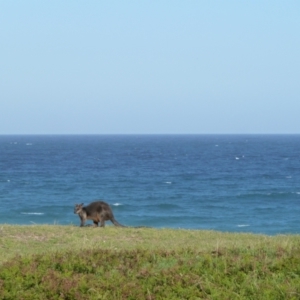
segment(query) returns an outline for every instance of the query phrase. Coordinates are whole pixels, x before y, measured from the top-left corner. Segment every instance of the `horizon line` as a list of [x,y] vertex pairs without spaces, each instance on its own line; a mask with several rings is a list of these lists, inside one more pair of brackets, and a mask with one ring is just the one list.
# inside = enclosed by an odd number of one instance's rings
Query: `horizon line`
[[187,135],[300,135],[300,133],[0,133],[0,136],[99,136],[101,135],[106,136],[110,135],[119,136],[123,135],[124,136],[129,136],[156,135],[162,135],[160,136],[167,135],[174,135],[172,136],[178,135],[182,135],[180,136]]

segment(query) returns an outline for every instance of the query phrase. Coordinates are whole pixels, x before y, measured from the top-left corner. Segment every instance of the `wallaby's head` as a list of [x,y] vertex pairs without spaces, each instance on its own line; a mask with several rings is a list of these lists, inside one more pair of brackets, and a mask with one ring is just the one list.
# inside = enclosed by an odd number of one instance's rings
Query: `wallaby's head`
[[84,204],[82,203],[80,204],[75,204],[74,210],[74,214],[80,214],[82,210]]

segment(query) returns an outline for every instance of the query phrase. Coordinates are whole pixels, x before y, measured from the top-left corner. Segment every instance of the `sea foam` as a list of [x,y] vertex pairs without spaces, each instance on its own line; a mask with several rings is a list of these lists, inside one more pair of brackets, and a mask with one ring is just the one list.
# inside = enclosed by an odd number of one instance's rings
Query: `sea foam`
[[29,213],[25,212],[20,213],[26,215],[44,215],[44,213],[38,212],[27,212]]

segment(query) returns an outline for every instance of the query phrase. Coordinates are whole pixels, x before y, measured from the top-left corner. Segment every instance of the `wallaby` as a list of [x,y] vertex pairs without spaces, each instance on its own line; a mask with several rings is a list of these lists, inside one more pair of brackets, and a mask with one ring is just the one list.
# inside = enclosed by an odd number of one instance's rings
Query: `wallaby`
[[100,222],[100,227],[105,227],[105,221],[110,220],[115,226],[126,227],[117,222],[109,205],[106,203],[102,201],[95,201],[97,202],[93,202],[86,206],[85,207],[83,203],[80,204],[76,204],[74,209],[74,213],[79,215],[81,222],[80,227],[83,227],[87,219],[93,220],[94,226],[94,227],[98,227],[98,223]]

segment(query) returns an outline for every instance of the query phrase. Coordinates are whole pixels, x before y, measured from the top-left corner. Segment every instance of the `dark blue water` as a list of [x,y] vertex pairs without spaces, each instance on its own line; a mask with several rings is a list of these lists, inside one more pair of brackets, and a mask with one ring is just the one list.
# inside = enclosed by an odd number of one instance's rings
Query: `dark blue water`
[[85,136],[0,136],[0,223],[19,224],[79,224],[79,217],[73,213],[73,204],[83,202],[87,204],[97,199],[102,199],[110,204],[118,221],[128,226],[145,225],[159,228],[164,227],[194,229],[210,229],[223,231],[264,233],[268,234],[291,233],[300,233],[300,135],[131,135],[87,135]]

